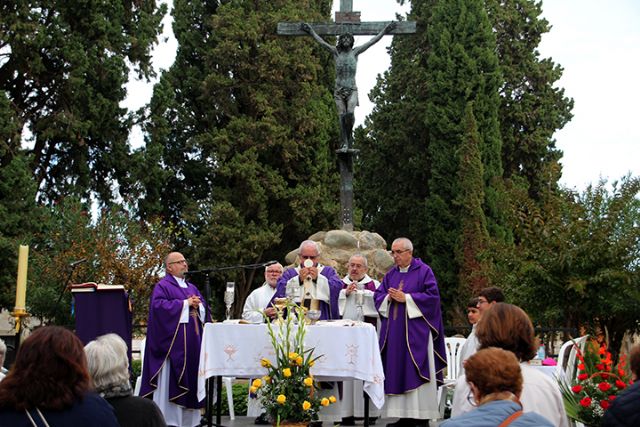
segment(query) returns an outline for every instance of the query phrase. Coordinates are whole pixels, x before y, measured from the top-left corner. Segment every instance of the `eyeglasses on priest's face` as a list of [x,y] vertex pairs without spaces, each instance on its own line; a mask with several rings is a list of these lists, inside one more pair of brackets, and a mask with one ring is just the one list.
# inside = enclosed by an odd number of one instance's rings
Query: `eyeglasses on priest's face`
[[392,250],[388,252],[393,256],[396,255],[400,255],[409,251],[411,250],[409,249],[404,249],[400,250]]
[[318,255],[300,255],[300,258],[303,259],[313,259],[311,260],[318,258]]
[[188,264],[187,260],[186,259],[182,259],[182,260],[173,261],[168,263],[169,265],[178,264]]

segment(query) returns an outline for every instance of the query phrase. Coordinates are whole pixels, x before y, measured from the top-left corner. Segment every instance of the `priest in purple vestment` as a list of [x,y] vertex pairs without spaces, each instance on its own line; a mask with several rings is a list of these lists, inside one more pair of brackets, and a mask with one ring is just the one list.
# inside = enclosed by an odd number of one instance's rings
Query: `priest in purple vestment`
[[[285,271],[278,281],[276,292],[269,304],[270,306],[275,298],[282,298],[286,296],[286,286],[296,286],[307,289],[301,289],[300,295],[304,295],[304,291],[308,292],[308,297],[319,301],[319,308],[321,312],[320,320],[335,319],[339,319],[338,300],[339,294],[343,284],[340,278],[336,272],[332,267],[324,266],[318,263],[320,252],[318,245],[315,241],[307,240],[300,245],[298,256],[301,263],[298,267],[289,269]],[[305,267],[304,265],[306,261],[310,261],[311,266]]]
[[203,324],[211,319],[205,300],[195,286],[184,279],[189,267],[183,255],[177,252],[169,253],[165,261],[165,276],[155,285],[150,302],[147,334],[144,354],[142,380],[140,395],[146,397],[151,395],[162,411],[167,425],[176,426],[192,427],[200,424],[200,408],[204,407],[204,402],[197,399],[197,380]]
[[437,419],[439,415],[436,393],[438,383],[442,384],[442,373],[446,365],[446,359],[440,297],[435,277],[430,267],[417,258],[413,258],[413,245],[408,238],[398,238],[393,242],[391,252],[395,265],[386,275],[374,295],[375,303],[380,315],[381,322],[380,337],[380,347],[385,376],[385,417],[401,417],[398,422],[386,425],[390,427],[425,427],[428,423],[427,419]]

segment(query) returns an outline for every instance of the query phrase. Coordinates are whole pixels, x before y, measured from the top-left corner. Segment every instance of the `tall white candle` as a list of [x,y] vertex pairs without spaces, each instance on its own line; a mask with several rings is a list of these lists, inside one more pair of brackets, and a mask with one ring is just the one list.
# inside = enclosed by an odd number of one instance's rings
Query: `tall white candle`
[[28,262],[29,246],[24,245],[20,245],[19,249],[18,268],[17,277],[16,292],[15,311],[21,310],[25,310],[25,309],[27,278]]

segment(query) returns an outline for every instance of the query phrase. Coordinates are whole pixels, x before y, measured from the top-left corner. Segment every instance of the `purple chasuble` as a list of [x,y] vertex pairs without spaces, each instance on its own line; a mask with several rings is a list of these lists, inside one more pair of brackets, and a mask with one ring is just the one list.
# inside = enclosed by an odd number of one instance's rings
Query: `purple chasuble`
[[407,272],[403,274],[396,265],[387,273],[374,295],[375,304],[378,311],[390,288],[398,288],[410,295],[421,312],[422,316],[410,319],[407,314],[405,303],[399,303],[389,298],[388,317],[381,316],[380,343],[381,355],[385,376],[385,394],[401,394],[414,390],[430,381],[428,357],[428,341],[430,332],[433,345],[436,379],[438,383],[442,383],[442,373],[446,365],[446,359],[440,297],[435,277],[430,267],[417,258],[413,258]]
[[193,284],[187,282],[188,288],[181,288],[175,278],[168,274],[155,285],[151,296],[146,340],[144,356],[144,363],[140,396],[147,397],[157,389],[159,375],[164,363],[167,358],[170,362],[169,391],[169,400],[174,403],[190,409],[198,409],[204,407],[204,401],[197,401],[197,380],[203,325],[199,318],[198,310],[189,307],[189,323],[179,323],[184,301],[193,295],[199,296],[205,307],[205,319],[210,321],[210,314],[204,298]]
[[[342,281],[334,269],[327,266],[323,266],[322,270],[319,274],[327,278],[330,291],[330,305],[323,301],[319,302],[321,314],[320,320],[340,319],[338,304],[339,293],[343,285]],[[268,306],[272,305],[275,298],[282,298],[286,296],[286,284],[290,279],[299,275],[299,270],[295,268],[291,268],[286,270],[280,278],[277,283],[276,291]]]

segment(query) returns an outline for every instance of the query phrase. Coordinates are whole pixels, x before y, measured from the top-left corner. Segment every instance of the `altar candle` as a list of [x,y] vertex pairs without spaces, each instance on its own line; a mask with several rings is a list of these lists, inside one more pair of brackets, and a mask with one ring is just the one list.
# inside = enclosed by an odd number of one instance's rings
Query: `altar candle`
[[310,306],[310,310],[318,310],[320,309],[319,304],[320,300],[316,299],[311,299]]
[[18,268],[17,276],[16,295],[15,310],[25,310],[26,292],[27,280],[28,260],[29,246],[24,245],[20,245],[19,249]]

